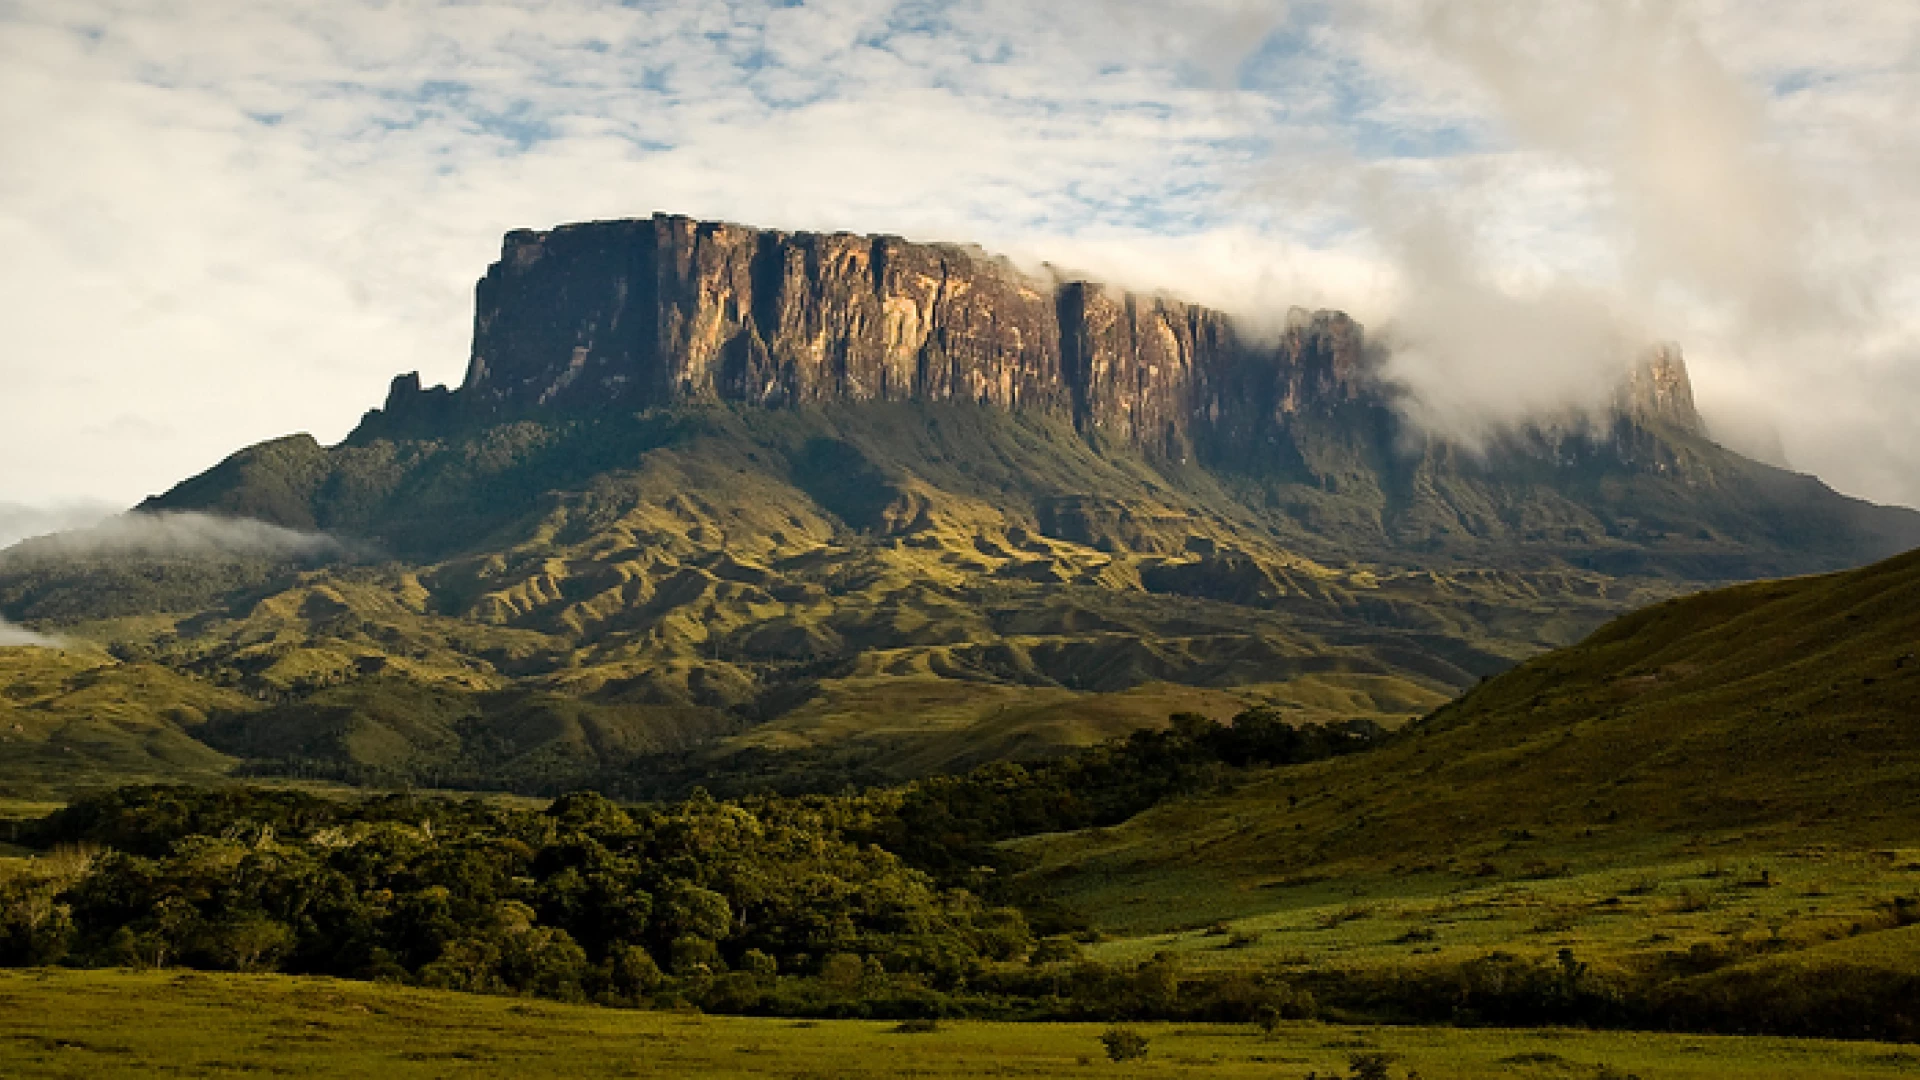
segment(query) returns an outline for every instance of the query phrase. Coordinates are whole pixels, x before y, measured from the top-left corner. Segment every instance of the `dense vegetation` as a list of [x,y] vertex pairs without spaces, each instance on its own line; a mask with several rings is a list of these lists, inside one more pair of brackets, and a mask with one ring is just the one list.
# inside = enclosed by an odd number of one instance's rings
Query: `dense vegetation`
[[792,805],[741,806],[698,800],[669,808],[626,811],[593,794],[567,796],[543,812],[397,797],[346,804],[291,792],[149,788],[124,790],[75,805],[46,820],[34,840],[109,845],[96,854],[55,860],[48,876],[10,881],[2,948],[7,962],[197,967],[400,979],[427,986],[635,1004],[663,992],[739,1008],[773,991],[778,973],[807,976],[803,996],[817,984],[843,997],[859,986],[952,987],[973,964],[1023,955],[1031,940],[1018,912],[988,907],[962,890],[942,890],[886,852],[846,842],[820,813]]
[[1334,725],[1293,725],[1277,711],[1254,708],[1225,726],[1193,714],[1176,714],[1168,731],[1143,731],[1049,763],[1030,765],[998,762],[959,776],[934,777],[906,786],[861,834],[917,866],[951,880],[983,866],[1002,871],[1016,868],[1017,860],[996,841],[1119,823],[1167,799],[1223,786],[1235,770],[1315,761],[1369,749],[1387,736],[1378,726],[1362,719]]
[[[540,813],[471,801],[385,796],[349,802],[289,791],[138,786],[84,799],[28,827],[19,839],[65,853],[0,884],[0,962],[191,966],[402,979],[424,985],[636,1003],[683,994],[715,1007],[942,1011],[993,963],[1027,958],[1036,948],[1023,913],[958,886],[995,858],[986,845],[1006,836],[1124,819],[1162,797],[1220,783],[1222,769],[1324,756],[1366,747],[1379,733],[1363,725],[1300,731],[1257,711],[1229,729],[1198,717],[1035,769],[994,765],[968,775],[858,796],[721,803],[703,796],[674,805],[622,809],[596,793],[569,794]],[[1154,1001],[1132,985],[1099,988],[1101,1001],[1149,1011]],[[1043,961],[1073,958],[1072,943],[1053,940],[1037,950]],[[1032,996],[1034,987],[1001,978],[998,996]]]

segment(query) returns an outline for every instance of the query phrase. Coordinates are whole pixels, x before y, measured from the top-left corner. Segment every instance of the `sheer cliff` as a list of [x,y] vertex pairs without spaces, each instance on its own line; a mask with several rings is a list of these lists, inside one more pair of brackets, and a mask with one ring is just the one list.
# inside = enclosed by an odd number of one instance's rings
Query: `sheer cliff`
[[1200,445],[1221,452],[1246,450],[1275,418],[1366,399],[1375,392],[1358,325],[1336,313],[1304,317],[1276,342],[1246,341],[1223,313],[1169,299],[1122,293],[1089,282],[1040,282],[976,249],[843,234],[795,234],[663,216],[509,233],[501,258],[479,284],[471,361],[463,385],[448,398],[422,392],[415,381],[398,382],[385,414],[394,422],[451,407],[465,416],[516,416],[724,401],[772,407],[896,401],[959,403],[1054,413],[1124,444],[1178,458]]

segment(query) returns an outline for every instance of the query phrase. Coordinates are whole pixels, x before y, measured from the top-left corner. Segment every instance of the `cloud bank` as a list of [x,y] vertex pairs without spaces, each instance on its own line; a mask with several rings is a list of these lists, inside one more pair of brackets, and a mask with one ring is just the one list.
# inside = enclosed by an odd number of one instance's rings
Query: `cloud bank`
[[472,285],[508,228],[670,211],[790,228],[850,229],[965,241],[1272,319],[1292,305],[1347,307],[1389,337],[1427,423],[1465,431],[1547,403],[1592,400],[1630,343],[1671,338],[1684,344],[1710,422],[1860,495],[1920,503],[1920,182],[1920,9],[1902,0],[1847,3],[1361,0],[1335,5],[1247,0],[846,0],[602,3],[585,0],[290,0],[272,5],[146,4],[130,0],[13,0],[0,6],[0,221],[10,340],[0,359],[0,499],[39,505],[86,496],[126,506],[254,441],[301,429],[338,439],[401,370],[455,382],[465,363]]
[[313,560],[344,554],[342,543],[327,535],[292,530],[260,521],[194,512],[131,512],[112,516],[84,528],[35,537],[0,551],[0,568],[63,562],[138,559],[228,559]]
[[35,633],[0,618],[0,647],[26,647],[59,648],[63,645],[58,639]]

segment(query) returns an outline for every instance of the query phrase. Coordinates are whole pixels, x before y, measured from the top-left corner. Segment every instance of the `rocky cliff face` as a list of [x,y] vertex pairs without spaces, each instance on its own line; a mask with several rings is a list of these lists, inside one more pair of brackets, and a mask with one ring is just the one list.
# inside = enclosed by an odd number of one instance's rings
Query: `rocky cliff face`
[[[450,398],[420,389],[417,379],[397,379],[385,413],[388,423],[460,413],[485,416],[726,401],[772,406],[873,401],[965,402],[1069,415],[1076,426],[1157,455],[1230,457],[1273,442],[1303,414],[1327,415],[1354,407],[1385,413],[1391,392],[1376,380],[1360,326],[1342,314],[1296,312],[1279,340],[1252,341],[1222,313],[1169,299],[1125,293],[1088,282],[1043,283],[976,249],[843,234],[788,233],[663,216],[508,233],[501,257],[478,286],[472,357],[463,386]],[[1677,350],[1660,350],[1635,373],[1622,398],[1623,413],[1680,420],[1693,429],[1691,394]]]
[[1663,343],[1648,350],[1630,371],[1618,405],[1619,411],[1640,420],[1658,420],[1694,434],[1702,433],[1703,425],[1696,408],[1688,372],[1679,345]]
[[1195,447],[1251,439],[1268,421],[1318,406],[1359,400],[1372,391],[1360,327],[1339,313],[1301,314],[1279,342],[1246,341],[1222,313],[1162,298],[1126,294],[1086,282],[1039,282],[976,249],[843,234],[789,233],[658,216],[508,233],[501,257],[478,286],[473,349],[465,381],[450,401],[406,377],[396,381],[385,412],[390,422],[455,410],[480,416],[729,400],[770,406],[863,401],[958,401],[1071,415],[1075,425],[1157,453],[1182,457]]

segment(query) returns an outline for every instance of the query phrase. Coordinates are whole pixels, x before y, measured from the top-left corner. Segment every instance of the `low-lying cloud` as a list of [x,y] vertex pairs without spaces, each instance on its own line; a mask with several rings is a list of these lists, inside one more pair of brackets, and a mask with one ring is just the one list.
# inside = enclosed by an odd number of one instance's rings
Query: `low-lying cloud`
[[129,512],[109,517],[88,527],[36,537],[0,552],[0,568],[30,564],[149,559],[228,559],[310,561],[344,555],[347,547],[331,536],[289,529],[261,521],[195,512]]
[[26,647],[59,648],[63,646],[59,639],[36,633],[0,618],[0,647]]

